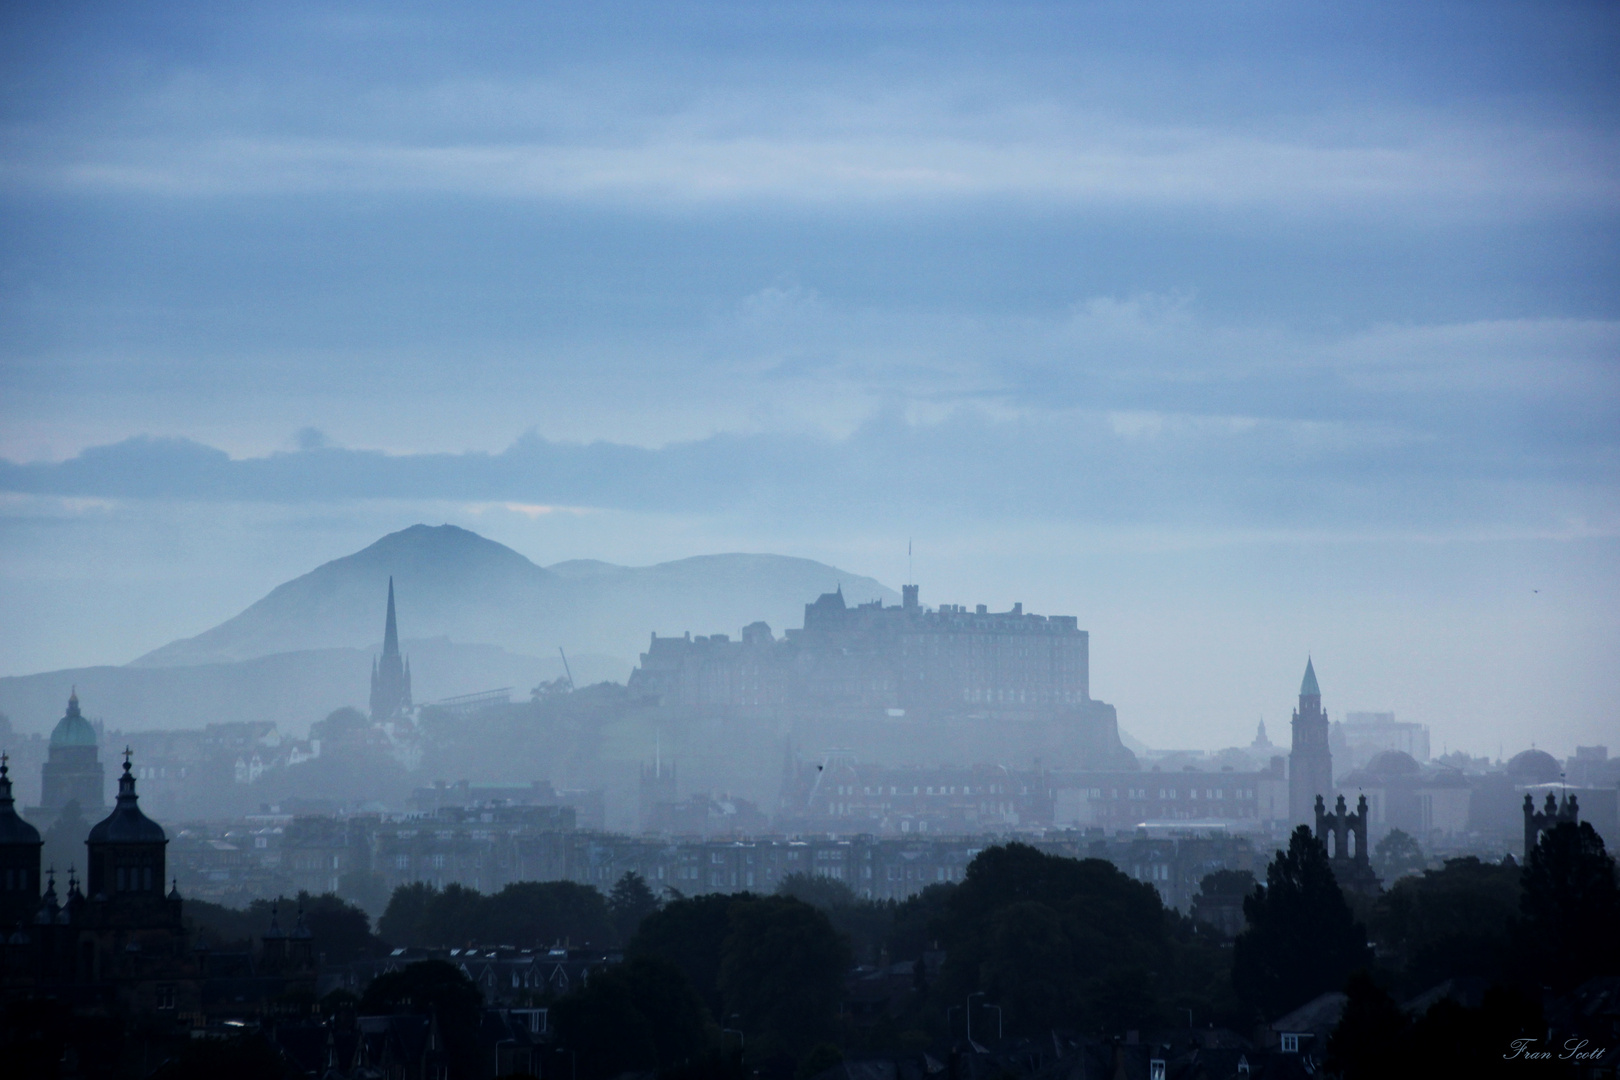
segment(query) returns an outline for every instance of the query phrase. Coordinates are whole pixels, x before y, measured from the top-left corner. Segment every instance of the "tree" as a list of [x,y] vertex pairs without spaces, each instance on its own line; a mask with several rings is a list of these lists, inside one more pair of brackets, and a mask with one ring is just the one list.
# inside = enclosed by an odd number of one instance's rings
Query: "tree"
[[383,914],[378,921],[378,932],[386,940],[397,946],[421,944],[426,940],[428,907],[438,891],[431,885],[421,881],[396,887]]
[[1526,862],[1522,876],[1521,912],[1525,922],[1521,937],[1521,968],[1559,990],[1569,990],[1591,976],[1620,970],[1620,895],[1614,858],[1607,853],[1602,839],[1588,822],[1562,822],[1542,833]]
[[1327,1064],[1330,1070],[1345,1080],[1368,1080],[1388,1075],[1392,1062],[1402,1057],[1401,1044],[1411,1025],[1407,1017],[1384,990],[1379,987],[1365,971],[1352,975],[1346,987],[1347,1002],[1339,1023],[1329,1037],[1327,1045]]
[[702,1059],[712,1047],[710,1031],[713,1025],[699,996],[679,968],[659,958],[642,956],[599,973],[578,991],[558,1001],[551,1010],[562,1045],[575,1053],[581,1075],[607,1077],[635,1071],[667,1073]]
[[605,945],[616,938],[607,901],[595,887],[567,881],[531,882],[512,883],[486,900],[480,924],[480,938],[488,942],[540,948],[560,943]]
[[1334,878],[1323,846],[1303,824],[1293,832],[1287,852],[1279,852],[1267,868],[1267,884],[1244,901],[1244,912],[1249,926],[1235,941],[1232,978],[1239,995],[1273,1016],[1294,1008],[1327,991],[1342,988],[1351,972],[1369,965],[1372,956],[1364,929],[1354,918]]
[[1372,859],[1375,870],[1384,882],[1391,883],[1404,876],[1420,872],[1425,868],[1427,861],[1420,844],[1414,837],[1399,829],[1392,829],[1375,846]]
[[827,912],[839,908],[853,906],[858,899],[853,889],[842,880],[823,875],[815,875],[801,872],[788,875],[781,880],[776,891],[777,895],[792,897]]
[[823,912],[792,898],[775,896],[735,900],[729,911],[730,930],[723,945],[719,985],[727,1017],[735,1013],[750,1036],[750,1048],[758,1047],[762,1054],[785,1053],[800,1058],[816,1044],[833,1038],[849,959],[848,948]]
[[459,1066],[454,1075],[466,1075],[477,1066],[477,1042],[482,996],[476,985],[457,967],[443,960],[431,959],[409,964],[401,969],[377,976],[364,990],[359,1007],[361,1014],[387,1014],[405,1011],[433,1017],[439,1025],[448,1057]]
[[383,877],[374,871],[352,870],[343,873],[339,878],[338,895],[375,917],[385,911],[390,899]]
[[717,1020],[724,1021],[726,1014],[720,990],[720,965],[725,941],[731,930],[730,913],[732,904],[754,898],[745,893],[733,895],[713,894],[675,900],[643,919],[628,948],[629,956],[655,956],[674,964],[681,969]]
[[1374,907],[1370,926],[1380,946],[1380,954],[1401,972],[1401,984],[1407,992],[1417,993],[1449,977],[1472,976],[1494,979],[1502,976],[1520,897],[1520,872],[1515,866],[1482,862],[1474,856],[1447,860],[1442,868],[1397,879]]
[[1020,1028],[1037,1029],[1063,1025],[1074,1014],[1079,986],[1068,936],[1058,913],[1043,903],[1031,900],[1014,903],[998,909],[992,918],[979,983],[990,999],[1019,1020]]
[[[1058,1003],[1050,1008],[1072,1007],[1070,1022],[1095,1030],[1123,1019],[1140,1026],[1154,1021],[1159,991],[1174,989],[1160,981],[1170,972],[1172,922],[1153,886],[1131,879],[1105,860],[1079,860],[1045,854],[1028,845],[1015,843],[985,849],[969,864],[964,881],[950,893],[935,923],[946,958],[935,1000],[959,1001],[973,991],[1012,993],[1018,989],[1013,965],[1036,952],[1038,938],[1053,942],[1038,964],[1043,982],[1050,985]],[[1009,1033],[1041,1035],[1051,1014],[1049,1008],[1031,1001],[1028,1012],[1008,1007],[1003,1015]],[[1014,906],[1033,923],[1025,929],[1016,917],[997,917]],[[1039,910],[1043,906],[1055,917],[1063,948],[1058,948],[1052,922]]]
[[627,871],[614,886],[607,900],[610,915],[619,941],[626,942],[630,940],[645,917],[659,909],[659,901],[642,876],[632,871]]

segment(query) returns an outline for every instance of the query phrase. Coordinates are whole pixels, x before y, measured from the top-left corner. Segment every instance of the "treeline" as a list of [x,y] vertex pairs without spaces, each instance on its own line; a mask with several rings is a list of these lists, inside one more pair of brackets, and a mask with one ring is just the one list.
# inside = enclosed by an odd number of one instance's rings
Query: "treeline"
[[[1339,889],[1323,847],[1302,827],[1269,865],[1264,884],[1227,872],[1210,875],[1193,910],[1241,890],[1246,927],[1235,939],[1163,905],[1156,891],[1101,860],[1057,857],[1018,843],[989,848],[973,859],[961,883],[936,885],[902,903],[862,901],[844,884],[824,878],[790,877],[775,896],[745,894],[656,897],[636,875],[626,875],[609,896],[569,882],[519,883],[488,896],[461,887],[397,889],[378,925],[382,940],[403,945],[619,943],[627,959],[550,1006],[561,1046],[582,1078],[646,1071],[669,1075],[734,1075],[745,1047],[748,1067],[806,1076],[850,1053],[943,1053],[968,1031],[1050,1042],[1053,1031],[1106,1036],[1171,1027],[1227,1027],[1244,1034],[1330,990],[1347,990],[1350,1000],[1328,1064],[1351,1080],[1386,1070],[1393,1052],[1433,1065],[1428,1075],[1486,1074],[1505,1040],[1520,1032],[1543,1039],[1553,1019],[1542,1011],[1548,995],[1565,995],[1595,975],[1620,973],[1620,893],[1614,860],[1590,826],[1566,824],[1545,833],[1524,867],[1462,859],[1398,880],[1375,902],[1352,901]],[[472,1000],[459,970],[441,963],[376,980],[363,1005]],[[1475,1008],[1447,999],[1414,1016],[1399,1006],[1443,981],[1467,976],[1492,988]],[[875,1013],[859,1016],[849,1007],[856,974],[888,979],[891,992]],[[305,898],[306,921],[320,911],[347,927],[365,916],[331,898]],[[382,943],[350,933],[351,956]]]

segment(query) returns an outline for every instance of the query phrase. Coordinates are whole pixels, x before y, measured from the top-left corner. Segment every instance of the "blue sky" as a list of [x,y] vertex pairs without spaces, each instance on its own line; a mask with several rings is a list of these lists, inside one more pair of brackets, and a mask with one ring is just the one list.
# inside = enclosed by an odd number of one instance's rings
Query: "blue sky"
[[0,673],[123,660],[230,615],[281,580],[415,520],[459,522],[546,562],[585,556],[640,563],[717,550],[771,550],[817,557],[897,584],[908,538],[932,598],[1074,613],[1093,631],[1096,687],[1137,734],[1159,744],[1221,745],[1285,715],[1306,649],[1315,650],[1330,708],[1392,708],[1477,751],[1617,739],[1617,500],[1620,21],[1611,5],[1254,5],[1224,5],[544,5],[93,5],[5,11],[0,46],[0,593]]

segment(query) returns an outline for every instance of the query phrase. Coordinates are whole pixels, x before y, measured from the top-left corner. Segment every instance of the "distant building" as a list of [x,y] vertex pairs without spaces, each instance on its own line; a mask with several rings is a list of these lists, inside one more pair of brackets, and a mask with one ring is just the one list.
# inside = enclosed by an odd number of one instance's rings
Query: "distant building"
[[1374,841],[1393,829],[1399,829],[1419,839],[1426,839],[1437,833],[1450,835],[1467,831],[1475,784],[1458,770],[1443,766],[1424,766],[1404,751],[1386,750],[1377,755],[1363,767],[1351,771],[1337,779],[1336,788],[1342,797],[1363,797],[1368,804]]
[[1329,742],[1329,726],[1327,716],[1322,707],[1321,693],[1312,662],[1309,658],[1299,693],[1298,706],[1292,716],[1292,745],[1289,761],[1289,820],[1296,824],[1311,824],[1316,799],[1333,794],[1332,757]]
[[1343,721],[1332,723],[1329,736],[1331,749],[1341,768],[1355,768],[1365,764],[1378,754],[1388,751],[1397,751],[1408,755],[1419,763],[1428,762],[1431,756],[1429,731],[1426,725],[1410,722],[1397,722],[1393,712],[1360,712],[1345,712]]
[[904,715],[974,713],[998,716],[1064,713],[1076,715],[1112,714],[1112,708],[1089,698],[1088,636],[1073,617],[1026,614],[1018,603],[1009,612],[989,613],[983,604],[971,612],[959,604],[922,609],[914,586],[907,586],[905,605],[887,608],[879,601],[847,607],[840,589],[806,605],[803,627],[776,639],[768,625],[759,621],[744,628],[741,641],[732,642],[728,635],[653,637],[628,685],[633,694],[675,706],[768,706],[801,704]]
[[53,729],[49,743],[48,758],[41,770],[41,805],[28,809],[28,816],[48,828],[69,802],[76,802],[84,816],[92,817],[105,811],[105,773],[99,760],[98,741],[96,730],[82,714],[75,689],[70,695],[65,714]]
[[832,751],[819,762],[788,758],[777,821],[778,831],[887,835],[962,835],[1046,826],[1052,821],[1051,798],[1045,773],[988,765],[968,767],[894,767],[860,762],[848,751]]
[[0,897],[8,919],[20,914],[5,938],[4,970],[0,974],[0,1001],[54,999],[80,1010],[138,1016],[180,1028],[206,1022],[210,1015],[250,1013],[290,991],[314,991],[316,958],[313,939],[301,918],[289,935],[272,923],[257,967],[250,959],[230,971],[228,991],[220,982],[227,959],[189,948],[178,889],[168,887],[165,830],[140,810],[130,756],[126,754],[115,806],[86,836],[87,865],[83,886],[75,873],[69,872],[65,896],[58,895],[55,873],[47,873],[41,895],[39,832],[16,815],[8,770],[0,759]]
[[1193,823],[1245,831],[1259,831],[1272,823],[1289,820],[1289,784],[1280,755],[1275,757],[1267,769],[1252,771],[1205,771],[1196,769],[1065,773],[1052,775],[1053,824],[1060,828],[1128,829],[1147,824]]
[[412,709],[411,677],[408,659],[402,658],[399,647],[393,580],[391,576],[389,581],[383,650],[380,658],[374,662],[371,679],[370,706],[371,718],[374,723],[400,719]]

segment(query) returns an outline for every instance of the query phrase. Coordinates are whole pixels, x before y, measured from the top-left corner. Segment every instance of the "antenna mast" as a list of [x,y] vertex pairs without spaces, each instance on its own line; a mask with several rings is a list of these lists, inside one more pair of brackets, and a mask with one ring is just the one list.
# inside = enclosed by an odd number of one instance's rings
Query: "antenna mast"
[[562,659],[564,666],[569,688],[571,690],[575,689],[575,686],[563,647],[559,646],[559,653]]

